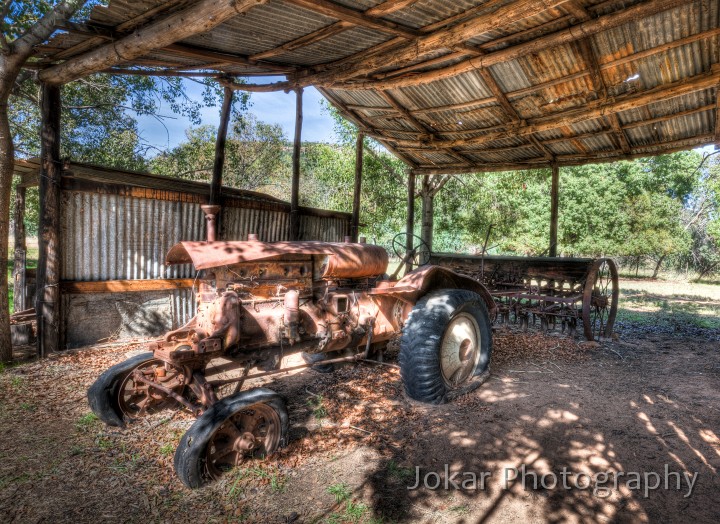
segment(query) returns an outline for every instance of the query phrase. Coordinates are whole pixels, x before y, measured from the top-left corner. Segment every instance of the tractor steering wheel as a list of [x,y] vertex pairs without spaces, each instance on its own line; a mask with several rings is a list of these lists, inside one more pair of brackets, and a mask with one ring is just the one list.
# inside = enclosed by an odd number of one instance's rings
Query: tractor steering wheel
[[396,256],[401,259],[401,266],[409,262],[415,267],[419,267],[428,264],[431,250],[428,244],[420,237],[414,234],[410,235],[413,240],[413,249],[407,254],[406,249],[408,234],[403,232],[397,234],[393,237],[392,244],[393,251]]

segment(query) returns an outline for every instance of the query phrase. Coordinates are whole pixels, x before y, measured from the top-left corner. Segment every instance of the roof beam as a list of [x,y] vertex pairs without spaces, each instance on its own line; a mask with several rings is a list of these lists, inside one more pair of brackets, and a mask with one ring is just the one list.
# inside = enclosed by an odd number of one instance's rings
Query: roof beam
[[305,35],[292,40],[280,46],[252,55],[249,59],[256,60],[263,59],[276,56],[285,53],[291,52],[302,47],[307,46],[322,40],[329,38],[355,25],[348,22],[339,21]]
[[[605,163],[642,158],[658,154],[667,154],[687,150],[713,141],[713,135],[702,135],[694,138],[677,140],[651,146],[644,146],[635,149],[641,151],[626,155],[616,150],[602,152],[592,155],[557,155],[557,165],[563,167],[581,165],[589,163]],[[534,169],[547,167],[547,162],[543,159],[531,159],[523,162],[507,163],[486,163],[473,165],[469,171],[467,166],[457,165],[436,166],[420,165],[412,170],[415,175],[446,174],[465,174],[479,172],[489,172]]]
[[[594,89],[598,94],[598,99],[607,100],[608,96],[607,86],[603,78],[595,52],[594,52],[590,38],[579,39],[578,45],[583,60],[592,80]],[[614,133],[614,137],[617,145],[621,148],[624,154],[630,154],[631,150],[631,146],[628,139],[621,126],[617,113],[612,113],[606,117]],[[575,0],[571,0],[562,6],[580,21],[585,22],[592,19],[587,10]]]
[[[509,25],[517,21],[540,14],[547,10],[563,3],[568,0],[518,0],[505,6],[500,2],[493,2],[493,10],[448,28],[444,28],[416,38],[406,45],[394,50],[383,52],[366,51],[355,61],[344,63],[339,67],[320,74],[311,82],[339,82],[354,77],[366,75],[389,64],[400,67],[422,56],[440,49],[451,49],[465,44],[467,40],[485,32]],[[315,3],[311,0],[289,0],[293,3],[300,2],[310,4]]]
[[[294,39],[280,46],[252,55],[250,59],[255,60],[262,59],[293,51],[302,47],[307,46],[331,37],[357,25],[345,20],[341,20],[300,37]],[[418,1],[419,0],[387,0],[374,7],[364,11],[364,15],[370,17],[381,17],[406,7]]]
[[40,72],[39,77],[41,81],[54,84],[63,84],[92,73],[135,59],[155,50],[196,34],[205,32],[233,17],[267,1],[268,0],[202,0],[189,7],[140,28],[116,42],[111,42],[61,64],[53,66]]
[[[120,24],[113,29],[118,32],[126,32],[134,29],[156,16],[163,13],[166,14],[174,8],[183,3],[183,0],[169,0],[136,16]],[[103,37],[98,35],[97,37],[88,39],[59,53],[52,58],[57,59],[66,59],[76,54],[83,52],[96,46],[102,43]],[[66,25],[72,23],[65,21]]]
[[[435,132],[431,127],[426,125],[413,116],[412,113],[399,103],[395,97],[390,92],[379,91],[377,94],[381,97],[412,124],[418,131],[426,133],[434,139],[439,139]],[[472,165],[473,161],[461,153],[456,151],[451,148],[447,148],[447,154],[460,161]]]
[[[504,111],[510,118],[513,123],[522,125],[523,120],[512,105],[505,94],[501,89],[491,72],[487,69],[480,69],[479,73],[484,82],[493,94],[496,100]],[[543,155],[551,163],[554,159],[554,155],[553,151],[539,141],[533,134],[529,134],[528,139]]]
[[420,35],[420,31],[393,22],[370,16],[363,12],[348,8],[344,6],[328,0],[285,0],[286,2],[320,14],[359,26],[368,28],[406,38],[414,38]]
[[[437,143],[429,142],[425,144],[429,147],[455,147],[472,144],[476,145],[486,143],[505,138],[509,135],[524,136],[565,126],[584,121],[601,118],[607,115],[670,99],[690,93],[708,89],[715,88],[720,79],[720,69],[712,72],[691,77],[671,84],[661,85],[643,92],[626,95],[613,100],[599,100],[588,104],[584,107],[561,112],[546,116],[528,120],[525,126],[514,124],[506,126],[493,126],[493,131],[474,137],[456,140],[444,140]],[[417,142],[396,140],[396,144],[415,146]]]
[[[209,59],[219,63],[249,66],[261,69],[266,69],[270,72],[283,73],[289,73],[295,71],[295,67],[282,65],[270,62],[252,60],[247,56],[225,53],[185,44],[174,43],[157,50],[168,53],[181,56],[200,59]],[[90,35],[88,39],[68,50],[77,48],[86,42],[93,42],[95,46],[103,41],[112,42],[120,40],[129,34],[117,29],[127,25],[121,24],[113,29],[106,28],[98,26],[65,22],[60,28],[71,33],[85,36]],[[62,58],[72,58],[75,54],[69,55],[63,52],[50,58],[54,61],[62,55]],[[191,66],[197,69],[207,68],[211,69],[214,64],[202,64]],[[141,64],[136,59],[132,65],[152,65],[147,63]],[[249,75],[253,73],[242,73]]]
[[332,93],[319,87],[317,90],[339,109],[340,113],[357,126],[360,131],[372,137],[379,142],[389,151],[413,169],[419,165],[409,157],[394,147],[392,142],[388,138],[383,136],[380,130],[367,126],[359,116],[352,110],[347,109],[343,101]]
[[[455,76],[462,73],[489,67],[493,65],[515,59],[585,38],[606,30],[623,25],[633,20],[650,16],[676,7],[685,3],[687,0],[647,0],[631,7],[584,22],[529,41],[488,53],[484,55],[468,59],[447,67],[420,73],[413,73],[403,76],[382,81],[368,80],[351,83],[343,76],[345,71],[328,71],[306,77],[301,80],[346,89],[392,89],[428,83]],[[384,62],[381,66],[387,67],[393,55],[386,53]],[[369,73],[360,67],[356,73],[358,75]],[[500,25],[505,25],[500,21]]]

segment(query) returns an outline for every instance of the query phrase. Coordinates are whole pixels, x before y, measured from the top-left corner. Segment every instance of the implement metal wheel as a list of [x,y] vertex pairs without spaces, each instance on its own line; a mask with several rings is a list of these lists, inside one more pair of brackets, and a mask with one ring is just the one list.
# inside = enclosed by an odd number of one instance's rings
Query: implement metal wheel
[[617,310],[619,291],[619,285],[617,268],[613,260],[606,258],[602,258],[594,261],[588,273],[583,292],[582,315],[585,338],[590,341],[611,337]]

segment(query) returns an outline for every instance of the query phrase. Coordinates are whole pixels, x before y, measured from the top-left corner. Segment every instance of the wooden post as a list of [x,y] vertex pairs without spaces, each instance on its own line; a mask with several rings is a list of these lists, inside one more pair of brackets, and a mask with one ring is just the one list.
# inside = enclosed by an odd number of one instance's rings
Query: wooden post
[[42,88],[41,113],[42,120],[41,131],[41,157],[42,165],[39,183],[40,216],[39,231],[39,258],[37,272],[37,283],[36,306],[38,337],[38,355],[43,357],[60,349],[60,298],[59,285],[61,273],[61,247],[59,243],[60,237],[60,186],[62,171],[60,155],[60,125],[61,105],[60,86],[43,83]]
[[[414,245],[414,211],[415,189],[415,181],[416,175],[412,172],[408,172],[408,179],[407,210],[406,233],[406,256],[408,256],[413,249]],[[406,272],[412,271],[412,262],[410,259],[406,264]]]
[[233,101],[234,91],[225,86],[223,102],[221,110],[220,121],[216,140],[215,153],[212,176],[209,201],[209,205],[217,205],[221,203],[222,178],[225,158],[225,150],[228,127]]
[[353,202],[351,225],[351,236],[353,242],[357,242],[359,234],[360,212],[361,196],[364,142],[364,132],[358,132],[356,143],[356,158],[354,183]]
[[295,131],[293,147],[292,168],[291,193],[290,206],[290,240],[300,240],[299,192],[300,171],[301,138],[303,117],[302,106],[302,100],[303,88],[296,89],[296,114]]
[[26,234],[24,222],[25,212],[26,187],[18,184],[16,191],[13,221],[14,221],[14,253],[13,276],[13,308],[15,312],[26,310],[25,297],[25,275],[26,253]]
[[420,193],[422,198],[421,227],[421,239],[429,246],[427,250],[423,248],[421,252],[421,258],[429,257],[432,251],[434,212],[434,200],[435,192],[431,183],[431,176],[424,176],[422,180],[422,188]]
[[553,257],[557,256],[558,219],[559,207],[559,166],[555,164],[552,166],[551,185],[551,206],[550,229],[550,235],[549,256]]
[[222,237],[221,220],[222,187],[227,135],[230,116],[232,111],[234,91],[228,87],[225,87],[224,92],[223,102],[220,115],[220,121],[216,140],[214,162],[210,187],[209,204],[200,206],[205,214],[206,224],[206,239],[210,242],[217,240]]

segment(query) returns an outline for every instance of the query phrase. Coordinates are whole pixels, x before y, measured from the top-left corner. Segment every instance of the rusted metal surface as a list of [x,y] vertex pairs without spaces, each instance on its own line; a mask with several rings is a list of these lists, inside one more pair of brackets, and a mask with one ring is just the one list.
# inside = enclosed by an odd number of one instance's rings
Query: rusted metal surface
[[387,252],[381,247],[372,245],[355,243],[336,243],[311,241],[301,242],[280,242],[244,241],[228,242],[182,242],[176,245],[169,251],[165,261],[166,265],[172,265],[192,263],[196,270],[270,259],[280,256],[295,255],[327,256],[320,278],[327,279],[332,278],[345,279],[376,277],[386,272],[388,261]]
[[485,301],[491,319],[495,312],[495,303],[487,288],[477,280],[447,268],[434,264],[423,266],[411,272],[396,283],[392,282],[379,282],[378,288],[371,291],[371,294],[396,296],[405,301],[414,302],[421,296],[433,290],[440,289],[465,289],[479,294]]
[[[134,370],[128,389],[130,410],[138,413],[162,399],[174,401],[197,413],[206,409],[217,400],[216,392],[220,386],[235,385],[237,392],[245,380],[309,366],[281,367],[282,358],[290,353],[328,354],[322,362],[332,363],[368,359],[375,347],[399,333],[417,298],[435,289],[460,288],[475,291],[483,297],[494,315],[494,300],[479,282],[445,268],[428,266],[417,269],[399,281],[387,280],[388,253],[378,246],[356,243],[300,242],[268,243],[253,239],[243,242],[182,242],[171,249],[166,258],[168,264],[192,263],[199,272],[196,314],[187,324],[164,335],[162,339],[148,345],[154,356],[153,364]],[[203,370],[217,358],[228,359],[228,367],[243,370],[235,378],[206,381]],[[188,400],[182,393],[187,387],[193,394],[194,401]],[[351,355],[337,357],[339,351],[346,351]],[[259,371],[248,374],[253,367]]]
[[543,257],[482,256],[443,254],[432,254],[430,263],[446,267],[472,278],[486,286],[495,301],[496,309],[495,321],[499,323],[515,322],[526,328],[539,322],[541,329],[558,328],[571,334],[582,324],[583,333],[588,340],[611,337],[616,314],[619,292],[618,274],[614,262],[610,259]]

